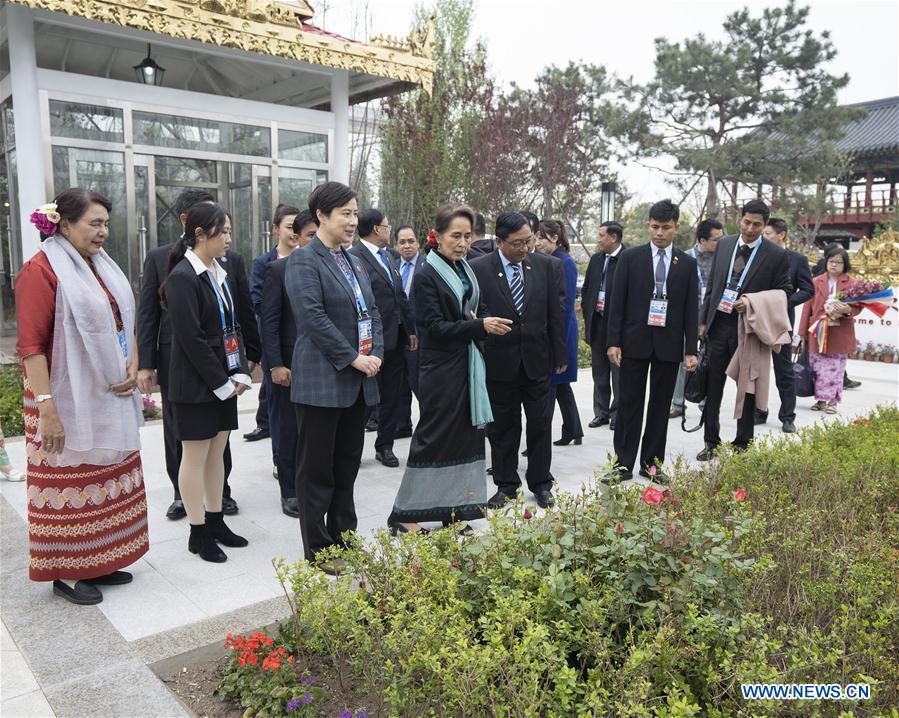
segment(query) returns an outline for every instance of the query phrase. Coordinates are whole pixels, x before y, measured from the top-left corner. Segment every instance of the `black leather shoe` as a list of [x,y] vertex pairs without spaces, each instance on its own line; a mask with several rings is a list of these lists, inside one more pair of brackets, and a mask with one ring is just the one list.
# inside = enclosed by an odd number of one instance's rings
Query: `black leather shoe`
[[248,545],[248,540],[243,537],[236,534],[224,523],[222,512],[212,512],[206,511],[205,516],[207,531],[212,537],[216,541],[227,547],[244,547]]
[[611,421],[608,417],[600,417],[596,416],[590,421],[588,425],[591,428],[597,428],[607,424]]
[[696,459],[701,462],[706,462],[712,460],[715,456],[716,446],[707,446],[697,454]]
[[765,413],[755,412],[754,419],[754,425],[762,425],[766,424],[767,420],[767,414]]
[[281,505],[282,513],[293,518],[299,518],[298,503],[297,498],[281,498]]
[[197,525],[191,524],[188,548],[191,553],[199,554],[202,559],[209,562],[222,563],[227,560],[227,556],[216,543],[215,539],[206,524]]
[[611,420],[609,424],[609,426],[610,430],[614,432],[615,430],[616,423],[615,420]]
[[252,431],[243,435],[243,438],[247,441],[255,441],[267,438],[270,438],[270,431],[266,428],[257,427]]
[[490,467],[486,469],[486,474],[490,476],[494,475],[493,474],[493,469],[494,468]]
[[169,507],[166,513],[166,518],[172,520],[176,520],[186,517],[186,512],[181,499],[175,499]]
[[662,471],[657,469],[656,474],[651,474],[647,468],[641,468],[637,474],[642,477],[659,484],[669,484],[669,476]]
[[391,449],[386,448],[379,452],[376,452],[375,456],[376,460],[386,467],[394,468],[399,466],[399,461]]
[[861,386],[862,382],[860,381],[849,379],[848,376],[844,376],[843,387],[845,389],[855,389]]
[[553,442],[553,445],[560,446],[567,446],[573,442],[575,446],[576,445],[582,445],[582,437],[577,437],[567,438],[563,437]]
[[278,470],[277,466],[274,466],[272,472],[273,477],[276,481],[277,480],[279,479]]
[[783,433],[796,433],[796,428],[795,423],[791,420],[783,421],[782,428]]
[[378,423],[377,419],[373,418],[369,418],[365,425],[365,432],[373,432],[378,430]]
[[77,581],[73,587],[69,586],[61,580],[55,580],[53,583],[53,593],[64,598],[74,604],[81,605],[94,605],[102,602],[103,598],[102,594],[99,589],[83,581]]
[[731,443],[732,450],[734,454],[742,454],[748,452],[748,445],[740,445],[733,443]]
[[488,501],[487,506],[491,509],[500,509],[508,502],[514,500],[515,497],[508,494],[501,490],[498,490]]
[[554,498],[552,495],[551,490],[544,490],[538,492],[535,494],[538,506],[541,508],[546,509],[554,506],[555,502]]
[[238,504],[232,497],[228,496],[222,498],[222,513],[226,515],[236,515],[239,510]]
[[602,482],[610,485],[633,479],[633,473],[625,467],[618,467],[614,475],[604,478]]
[[411,438],[413,433],[412,429],[406,429],[395,432],[395,439]]
[[81,582],[90,584],[95,586],[100,585],[122,585],[127,584],[133,581],[133,575],[129,572],[117,570],[109,574],[102,576],[84,580]]

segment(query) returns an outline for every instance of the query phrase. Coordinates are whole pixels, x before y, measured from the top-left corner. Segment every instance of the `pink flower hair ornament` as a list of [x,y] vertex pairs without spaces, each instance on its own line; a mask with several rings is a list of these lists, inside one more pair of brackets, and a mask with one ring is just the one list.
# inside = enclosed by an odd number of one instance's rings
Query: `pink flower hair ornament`
[[61,217],[58,212],[56,203],[48,203],[39,207],[31,213],[29,220],[32,225],[42,233],[48,235],[56,234]]

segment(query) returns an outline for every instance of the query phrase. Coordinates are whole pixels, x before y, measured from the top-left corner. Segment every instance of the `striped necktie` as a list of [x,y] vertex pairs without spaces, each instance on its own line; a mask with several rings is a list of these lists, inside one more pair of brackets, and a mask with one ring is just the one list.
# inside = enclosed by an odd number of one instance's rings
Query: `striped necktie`
[[392,286],[394,285],[394,281],[392,267],[387,255],[386,251],[383,247],[378,250],[378,255],[386,271],[389,281]]
[[510,268],[512,272],[510,287],[514,303],[516,310],[519,315],[523,314],[524,305],[523,284],[520,265],[512,264]]

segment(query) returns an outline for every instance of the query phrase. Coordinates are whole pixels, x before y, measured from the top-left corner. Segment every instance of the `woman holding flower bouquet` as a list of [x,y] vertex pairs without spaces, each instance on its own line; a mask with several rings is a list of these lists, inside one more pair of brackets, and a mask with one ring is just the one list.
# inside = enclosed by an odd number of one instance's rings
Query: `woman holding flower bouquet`
[[810,364],[815,376],[815,403],[811,409],[832,414],[838,413],[837,406],[842,399],[843,377],[848,354],[856,348],[854,317],[863,309],[861,305],[851,306],[842,300],[852,281],[849,274],[851,270],[848,252],[841,247],[831,253],[826,262],[826,272],[813,279],[814,297],[804,304],[798,332],[809,348]]
[[97,587],[129,583],[133,575],[122,570],[148,551],[147,510],[140,454],[141,401],[136,389],[138,360],[134,336],[135,303],[129,281],[102,247],[107,238],[111,202],[95,192],[77,188],[66,190],[31,215],[31,222],[41,232],[42,250],[23,265],[15,284],[18,330],[17,350],[25,369],[24,405],[27,458],[27,483],[30,580],[53,581],[53,592],[76,604],[97,604],[104,598]]

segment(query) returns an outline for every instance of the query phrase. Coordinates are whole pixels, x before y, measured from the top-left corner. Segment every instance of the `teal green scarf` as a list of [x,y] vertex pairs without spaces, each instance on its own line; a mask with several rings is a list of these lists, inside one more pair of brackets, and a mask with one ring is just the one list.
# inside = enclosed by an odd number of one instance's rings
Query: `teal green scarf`
[[[468,382],[472,425],[481,428],[494,420],[486,386],[486,371],[484,359],[475,342],[471,341],[468,347]],[[464,314],[464,287],[460,278],[447,261],[437,257],[436,249],[428,253],[426,261],[438,274],[454,293],[459,303],[460,311]],[[471,306],[477,308],[479,301],[479,287],[474,274],[465,259],[460,262],[472,287]]]

